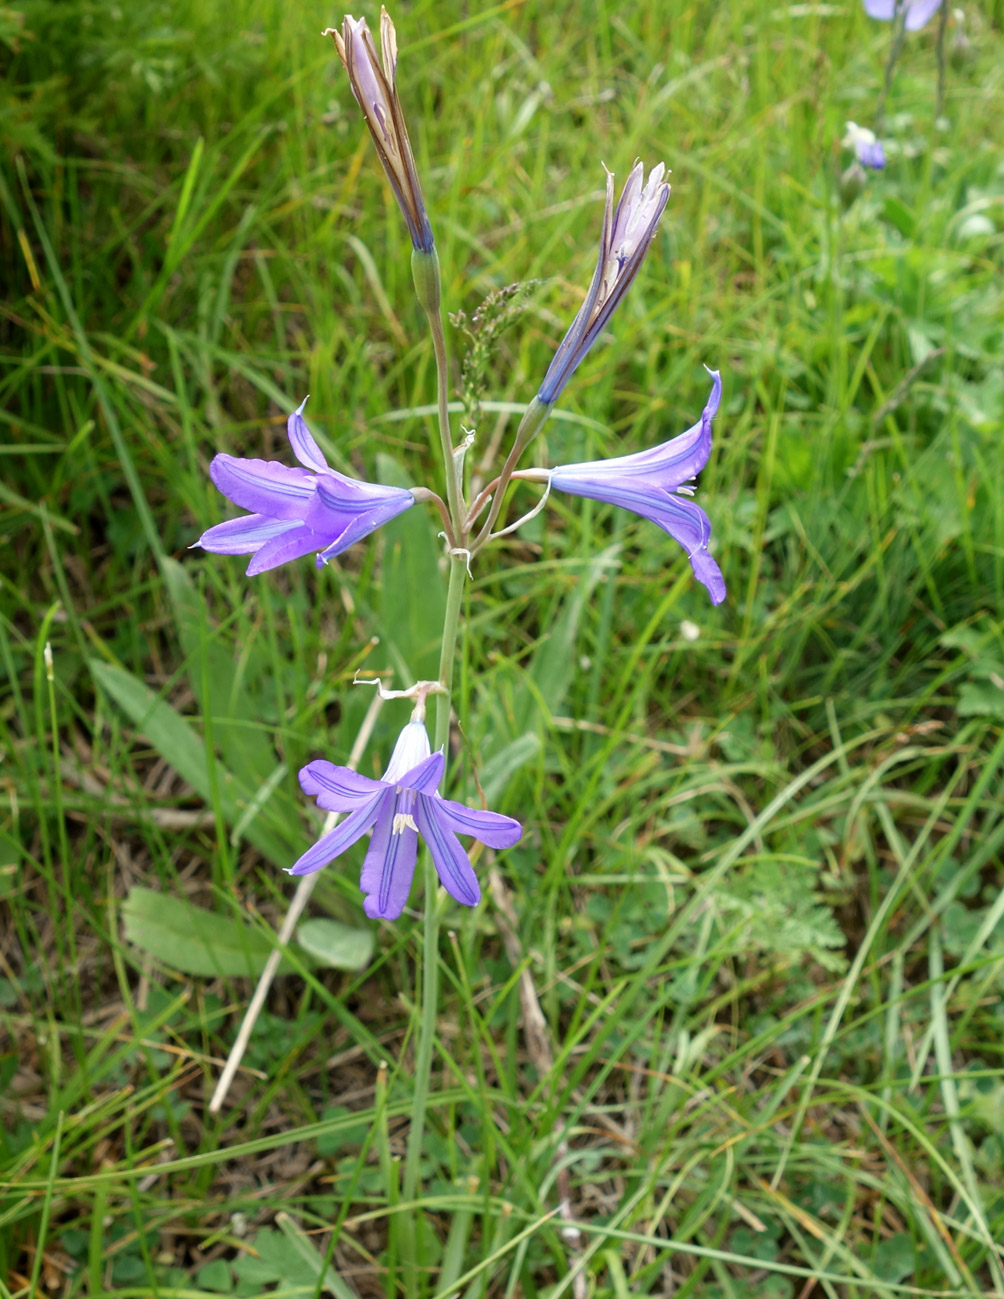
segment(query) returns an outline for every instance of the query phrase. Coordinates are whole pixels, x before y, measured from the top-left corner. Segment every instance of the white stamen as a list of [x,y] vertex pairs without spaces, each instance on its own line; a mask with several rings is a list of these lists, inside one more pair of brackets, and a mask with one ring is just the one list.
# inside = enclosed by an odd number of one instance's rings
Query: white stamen
[[417,833],[418,828],[411,813],[403,813],[399,812],[394,815],[392,829],[393,834],[402,834],[406,827],[415,830]]

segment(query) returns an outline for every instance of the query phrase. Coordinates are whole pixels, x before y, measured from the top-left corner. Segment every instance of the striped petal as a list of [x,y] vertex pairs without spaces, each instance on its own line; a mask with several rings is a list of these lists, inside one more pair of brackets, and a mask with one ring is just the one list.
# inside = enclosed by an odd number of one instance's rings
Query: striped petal
[[389,791],[351,814],[333,830],[319,840],[300,857],[288,873],[295,876],[311,874],[322,868],[353,844],[374,825],[381,812],[392,796]]
[[576,484],[588,485],[591,480],[601,485],[620,476],[644,476],[644,484],[672,491],[701,471],[706,465],[712,447],[712,422],[719,409],[722,389],[719,371],[709,370],[712,380],[712,389],[699,421],[688,430],[667,442],[640,452],[593,462],[582,462],[556,468],[552,473],[551,484],[554,489],[584,495],[590,494],[577,488]]
[[480,901],[481,893],[479,884],[467,856],[445,817],[441,816],[436,800],[426,797],[418,797],[415,815],[418,827],[430,850],[440,881],[453,898],[464,905],[473,907]]
[[442,779],[445,765],[445,758],[443,752],[437,751],[398,778],[396,783],[420,794],[428,794],[437,788]]
[[317,760],[308,764],[299,771],[299,783],[304,793],[315,798],[319,807],[329,811],[350,812],[377,797],[388,788],[384,783],[324,760]]
[[410,815],[415,797],[409,790],[395,795],[388,792],[381,801],[379,815],[361,873],[360,888],[365,895],[364,909],[369,918],[396,919],[404,909],[410,892],[417,854],[418,834]]
[[228,520],[208,529],[195,544],[213,553],[234,555],[254,553],[264,545],[298,527],[295,521],[278,520],[261,514],[251,514]]
[[290,530],[263,545],[250,562],[245,574],[252,576],[271,569],[315,551],[323,544],[323,539],[307,527],[294,525]]
[[[513,818],[489,811],[470,808],[463,804],[436,796],[434,800],[434,813],[438,821],[456,834],[470,835],[491,848],[502,849],[510,847],[519,841],[522,835],[522,826]],[[422,795],[420,801],[427,797]]]
[[315,477],[302,468],[292,468],[275,461],[239,458],[220,453],[211,462],[210,475],[217,488],[231,501],[242,508],[278,519],[302,521],[315,491]]
[[289,417],[287,423],[287,433],[294,455],[301,465],[319,472],[324,472],[329,469],[323,454],[308,428],[302,416],[302,412],[308,399],[306,397],[299,407]]

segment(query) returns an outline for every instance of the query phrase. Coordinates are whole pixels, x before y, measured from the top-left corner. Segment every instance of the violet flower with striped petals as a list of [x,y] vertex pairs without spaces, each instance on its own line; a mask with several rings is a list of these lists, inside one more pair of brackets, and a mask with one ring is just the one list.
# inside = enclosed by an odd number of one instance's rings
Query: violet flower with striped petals
[[712,421],[720,405],[721,385],[719,372],[709,370],[714,385],[699,422],[681,435],[664,444],[636,454],[558,467],[550,471],[550,488],[628,508],[655,523],[685,548],[695,576],[707,589],[715,606],[725,599],[726,587],[719,567],[708,551],[712,527],[702,508],[677,493],[690,493],[686,483],[704,467],[711,451]]
[[587,296],[552,361],[537,395],[540,402],[549,405],[555,401],[577,367],[601,333],[638,272],[668,200],[671,185],[664,181],[665,165],[661,163],[652,170],[644,184],[644,166],[638,161],[629,175],[615,213],[613,209],[614,176],[607,172],[604,218],[598,263]]
[[857,161],[866,167],[873,169],[885,169],[886,159],[882,145],[872,130],[848,120],[842,143],[844,147],[853,148]]
[[311,762],[299,771],[300,786],[322,809],[349,815],[303,855],[288,872],[293,876],[308,875],[322,868],[369,831],[373,831],[361,873],[364,909],[370,918],[396,919],[405,908],[412,882],[420,833],[428,845],[441,883],[455,900],[472,908],[481,900],[480,886],[457,834],[469,835],[492,848],[508,848],[520,840],[523,827],[512,817],[472,808],[441,797],[437,791],[446,765],[443,752],[431,753],[425,723],[414,719],[402,729],[383,779],[376,780],[323,760]]
[[369,483],[347,477],[330,468],[301,416],[305,401],[288,419],[287,430],[293,453],[303,468],[291,468],[279,462],[217,454],[210,465],[210,475],[215,485],[231,502],[252,512],[209,528],[195,544],[219,554],[252,554],[247,573],[248,577],[317,551],[317,568],[414,504],[415,497],[408,489]]

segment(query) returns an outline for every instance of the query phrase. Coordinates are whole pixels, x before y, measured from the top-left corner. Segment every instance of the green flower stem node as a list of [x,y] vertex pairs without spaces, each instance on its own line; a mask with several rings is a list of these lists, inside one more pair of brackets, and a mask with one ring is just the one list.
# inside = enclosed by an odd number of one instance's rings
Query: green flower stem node
[[535,396],[526,409],[520,423],[517,436],[517,444],[521,453],[535,438],[545,423],[553,408],[553,403],[545,403]]
[[428,315],[439,315],[441,302],[441,275],[438,255],[434,247],[430,253],[417,249],[412,252],[412,272],[417,296],[422,307]]

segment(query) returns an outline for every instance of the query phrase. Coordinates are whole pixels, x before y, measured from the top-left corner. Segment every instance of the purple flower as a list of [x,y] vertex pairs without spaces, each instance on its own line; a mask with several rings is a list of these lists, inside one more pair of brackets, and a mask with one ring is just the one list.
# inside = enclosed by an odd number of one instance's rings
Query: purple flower
[[335,28],[326,29],[323,35],[331,35],[340,58],[349,76],[352,91],[361,109],[385,171],[408,227],[414,248],[425,253],[433,252],[434,241],[403,113],[396,89],[397,44],[395,28],[386,10],[382,7],[380,25],[382,66],[365,20],[345,16],[340,34]]
[[713,604],[720,604],[727,593],[720,568],[708,552],[712,526],[704,512],[693,502],[676,494],[692,490],[685,485],[707,462],[712,444],[712,420],[720,404],[721,386],[719,371],[709,371],[714,385],[699,422],[675,439],[643,452],[611,459],[563,466],[550,471],[550,485],[554,489],[617,505],[635,512],[655,523],[686,549],[696,579],[706,586]]
[[443,776],[445,760],[441,752],[432,754],[424,722],[412,720],[402,729],[383,779],[375,780],[323,760],[311,762],[299,771],[300,787],[325,810],[350,814],[303,855],[288,872],[297,876],[316,872],[369,831],[373,831],[362,869],[361,882],[366,914],[372,918],[396,919],[408,900],[415,866],[419,833],[426,840],[440,880],[450,895],[460,903],[473,907],[481,900],[480,886],[456,834],[470,835],[492,848],[508,848],[522,837],[521,823],[504,815],[476,809],[440,797],[437,788]]
[[907,31],[915,31],[924,27],[937,11],[941,8],[942,0],[864,0],[864,7],[869,16],[876,19],[888,21],[901,14],[905,14],[905,27]]
[[651,171],[647,182],[643,186],[644,166],[638,161],[630,174],[613,216],[614,177],[607,171],[604,219],[598,262],[589,291],[571,327],[557,350],[538,393],[538,399],[545,404],[554,403],[572,374],[604,329],[637,273],[668,201],[671,186],[663,180],[665,166],[661,163]]
[[415,503],[410,490],[362,482],[345,476],[330,468],[301,415],[305,401],[288,419],[287,432],[295,456],[305,468],[292,468],[278,462],[216,454],[210,466],[210,475],[217,488],[233,503],[252,512],[209,528],[195,543],[216,554],[252,554],[246,575],[254,575],[310,553],[318,552],[317,568]]
[[863,166],[875,169],[883,169],[887,163],[881,143],[870,129],[863,127],[849,120],[846,125],[846,132],[842,142],[843,146],[853,148],[857,159]]

